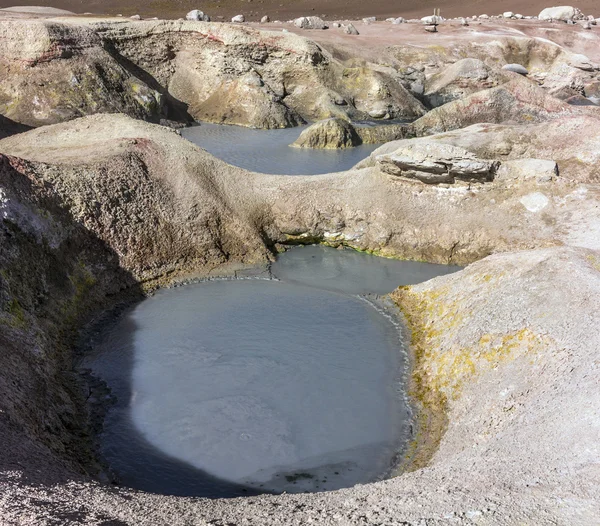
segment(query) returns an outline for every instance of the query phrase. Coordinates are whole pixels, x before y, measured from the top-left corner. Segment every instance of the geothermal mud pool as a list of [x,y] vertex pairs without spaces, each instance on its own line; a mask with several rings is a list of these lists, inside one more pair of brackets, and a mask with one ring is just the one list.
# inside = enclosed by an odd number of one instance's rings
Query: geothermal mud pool
[[279,281],[259,279],[210,281],[161,291],[126,313],[106,334],[84,365],[106,381],[118,401],[106,417],[101,452],[122,484],[165,494],[229,497],[268,491],[287,492],[332,490],[389,476],[404,444],[411,435],[411,414],[404,395],[405,358],[400,329],[391,316],[356,294],[390,292],[400,284],[414,283],[458,269],[454,267],[388,260],[349,251],[314,246],[289,250],[272,268]]
[[182,136],[205,149],[210,153],[230,164],[252,171],[271,174],[294,175],[311,175],[329,173],[347,170],[367,157],[380,145],[368,144],[346,149],[318,150],[294,148],[290,146],[308,126],[284,129],[270,130],[255,129],[243,127],[202,123],[201,125],[183,129]]

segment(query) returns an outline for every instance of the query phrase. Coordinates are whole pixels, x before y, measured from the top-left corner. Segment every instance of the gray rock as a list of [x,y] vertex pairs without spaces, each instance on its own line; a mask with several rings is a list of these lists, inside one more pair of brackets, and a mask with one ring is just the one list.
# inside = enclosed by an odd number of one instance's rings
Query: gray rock
[[570,66],[579,69],[583,71],[590,71],[588,72],[594,71],[597,67],[586,55],[580,54],[572,54],[569,56],[568,65]]
[[130,16],[130,19],[135,20],[141,20],[141,16],[137,14],[135,15]]
[[376,17],[365,17],[367,18],[363,18],[362,21],[365,24],[370,24],[376,21]]
[[376,119],[385,119],[390,117],[386,108],[377,108],[368,112],[369,116]]
[[509,71],[520,74],[521,75],[527,76],[529,73],[527,69],[523,66],[519,64],[513,63],[509,64],[507,64],[502,67],[503,70]]
[[454,183],[456,179],[481,182],[492,181],[499,165],[499,161],[481,159],[463,148],[441,143],[425,142],[416,142],[401,147],[393,153],[376,156],[376,163],[382,172],[395,176],[399,176],[418,180],[428,184]]
[[353,24],[350,23],[345,27],[344,32],[351,35],[359,35],[359,33],[358,31]]
[[203,11],[196,9],[187,13],[186,17],[186,20],[197,21],[203,21],[208,22],[210,21],[210,17],[203,12]]
[[438,31],[435,25],[427,25],[424,27],[425,31],[433,33]]
[[293,22],[295,26],[304,29],[319,29],[317,30],[327,29],[327,25],[321,18],[314,16],[310,16],[306,17],[300,17],[294,20]]
[[392,21],[392,24],[401,24],[406,22],[406,20],[402,17],[398,17]]
[[233,17],[231,20],[232,23],[243,23],[245,22],[245,18],[244,15],[240,14]]

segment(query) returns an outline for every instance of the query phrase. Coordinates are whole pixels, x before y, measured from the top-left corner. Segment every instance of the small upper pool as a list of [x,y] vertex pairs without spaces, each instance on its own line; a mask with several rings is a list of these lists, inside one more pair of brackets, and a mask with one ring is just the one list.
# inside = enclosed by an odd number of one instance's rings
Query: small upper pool
[[394,317],[357,294],[391,292],[397,285],[418,282],[459,268],[389,260],[350,251],[315,246],[295,248],[281,255],[271,269],[278,280],[247,279],[210,281],[160,291],[123,314],[102,336],[82,365],[106,382],[116,399],[105,420],[101,441],[101,453],[122,485],[164,494],[228,497],[265,492],[295,492],[333,490],[387,477],[411,435],[411,412],[404,392],[407,363],[400,327]]
[[361,145],[353,148],[334,150],[304,149],[296,148],[290,146],[307,126],[283,129],[267,130],[254,129],[237,126],[200,123],[202,124],[181,130],[182,136],[203,148],[216,157],[228,163],[251,171],[270,174],[291,175],[312,175],[344,171],[349,169],[370,155],[379,145]]

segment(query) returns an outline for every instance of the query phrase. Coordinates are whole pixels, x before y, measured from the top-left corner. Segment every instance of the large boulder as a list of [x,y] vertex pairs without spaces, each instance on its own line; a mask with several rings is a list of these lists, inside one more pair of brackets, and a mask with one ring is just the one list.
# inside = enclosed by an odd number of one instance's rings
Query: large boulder
[[298,138],[291,146],[301,148],[335,149],[339,149],[351,147],[361,144],[361,140],[352,124],[342,119],[336,118],[324,120],[314,124],[302,132]]
[[93,113],[120,112],[138,118],[157,121],[164,113],[162,94],[132,73],[107,52],[102,41],[94,31],[87,27],[39,19],[0,20],[0,114],[14,122],[28,126],[38,126],[60,122]]
[[406,125],[398,124],[377,125],[373,126],[363,125],[357,126],[343,119],[335,118],[317,122],[305,129],[291,146],[301,148],[332,149],[353,147],[362,144],[370,144],[383,143],[404,138],[407,131]]
[[496,161],[477,158],[474,154],[462,148],[440,143],[415,142],[407,141],[406,144],[392,153],[377,156],[376,161],[379,168],[385,173],[410,179],[415,179],[428,184],[445,183],[454,183],[457,179],[465,181],[487,182],[492,180],[499,165]]
[[569,21],[583,19],[584,17],[580,9],[572,6],[559,6],[555,7],[551,7],[543,9],[538,16],[539,19],[544,21],[551,20]]
[[327,29],[327,25],[321,18],[314,16],[309,16],[307,17],[300,17],[294,20],[294,25],[302,29]]
[[201,21],[208,22],[210,21],[210,17],[202,11],[197,9],[194,9],[186,14],[186,20],[197,21]]

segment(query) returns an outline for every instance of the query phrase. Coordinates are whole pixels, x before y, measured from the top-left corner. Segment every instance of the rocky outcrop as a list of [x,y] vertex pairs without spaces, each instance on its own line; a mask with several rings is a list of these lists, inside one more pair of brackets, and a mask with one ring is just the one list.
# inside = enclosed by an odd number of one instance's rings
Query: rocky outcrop
[[356,126],[344,119],[329,119],[316,123],[305,129],[291,146],[302,148],[328,149],[353,147],[362,144],[370,144],[383,143],[403,138],[406,136],[407,125],[396,124],[369,126]]
[[357,146],[362,142],[353,125],[347,121],[340,119],[328,119],[314,124],[302,132],[298,138],[291,146],[301,148],[335,149],[339,149]]
[[[420,141],[442,143],[466,149],[481,158],[499,160],[504,164],[508,160],[544,159],[556,164],[561,178],[581,182],[600,182],[600,127],[599,116],[573,115],[537,124],[508,125],[478,124],[462,129],[412,140],[407,142]],[[378,148],[361,166],[374,166],[378,155],[391,154],[408,141],[393,141]],[[550,165],[538,166],[542,174],[550,175],[553,169]],[[517,172],[521,172],[521,168],[513,167]],[[511,170],[511,178],[517,173]],[[564,137],[570,137],[567,142]]]
[[376,118],[416,118],[426,113],[422,104],[398,82],[398,76],[394,69],[371,65],[347,68],[316,44],[290,33],[273,33],[238,26],[191,21],[103,21],[73,18],[66,22],[39,20],[0,20],[0,81],[0,114],[16,122],[30,126],[61,122],[84,115],[103,112],[120,112],[139,118],[156,121],[162,118],[186,122],[192,118],[262,128],[275,128],[293,126],[301,122],[339,116],[361,119]]
[[[439,434],[439,426],[446,426],[438,449],[428,469],[437,470],[452,463],[460,470],[461,458],[470,458],[471,470],[486,478],[484,465],[492,458],[503,458],[503,467],[495,472],[501,479],[514,470],[514,491],[527,493],[528,474],[540,469],[545,470],[575,461],[589,466],[588,448],[594,441],[595,427],[588,424],[599,404],[594,385],[598,380],[599,369],[591,366],[599,342],[597,334],[586,330],[584,320],[597,318],[600,311],[594,303],[600,292],[600,260],[597,252],[567,248],[550,249],[492,256],[470,266],[460,273],[432,280],[424,284],[399,289],[392,296],[406,314],[411,330],[416,362],[412,381],[423,407],[429,408],[429,417],[422,420],[422,432]],[[568,471],[567,480],[559,481],[563,474],[546,478],[548,484],[569,492],[580,486],[594,493],[598,490],[595,480],[584,471]],[[583,319],[574,319],[564,305],[569,305],[583,314]],[[595,513],[597,505],[577,507],[580,513]],[[536,510],[537,521],[546,523],[541,510]],[[574,454],[567,460],[561,451],[564,447]],[[593,522],[590,514],[582,522]],[[462,477],[455,470],[451,477]]]
[[508,81],[511,77],[498,70],[486,65],[482,60],[467,58],[458,61],[426,79],[424,99],[429,106],[434,108],[480,91],[500,85]]
[[95,32],[85,27],[39,19],[0,20],[0,114],[17,123],[28,126],[36,126],[55,123],[94,113],[119,112],[138,118],[157,121],[165,114],[162,97],[160,93],[132,74],[104,49],[102,41]]
[[[92,27],[126,60],[143,68],[170,96],[186,105],[191,115],[196,119],[258,127],[284,127],[303,120],[312,121],[338,116],[365,119],[373,112],[390,117],[414,118],[425,113],[423,106],[407,90],[398,85],[395,70],[368,65],[362,68],[347,68],[315,43],[291,33],[271,32],[223,24],[187,22],[149,21],[135,24],[91,23]],[[247,100],[250,87],[256,108],[244,112],[244,120],[234,106],[234,99]],[[248,74],[254,79],[252,87],[247,84]],[[264,119],[265,114],[273,114],[271,123]]]
[[457,180],[484,182],[493,180],[496,171],[499,166],[498,162],[478,158],[470,152],[458,147],[437,143],[409,142],[391,154],[380,155],[376,157],[377,166],[385,173],[410,179],[415,179],[429,184],[440,183],[453,183]]
[[573,107],[553,97],[532,82],[521,76],[497,87],[475,93],[462,99],[456,100],[434,109],[413,123],[412,127],[414,134],[418,136],[425,135],[462,128],[477,123],[528,123],[544,121],[575,114],[577,110]]

